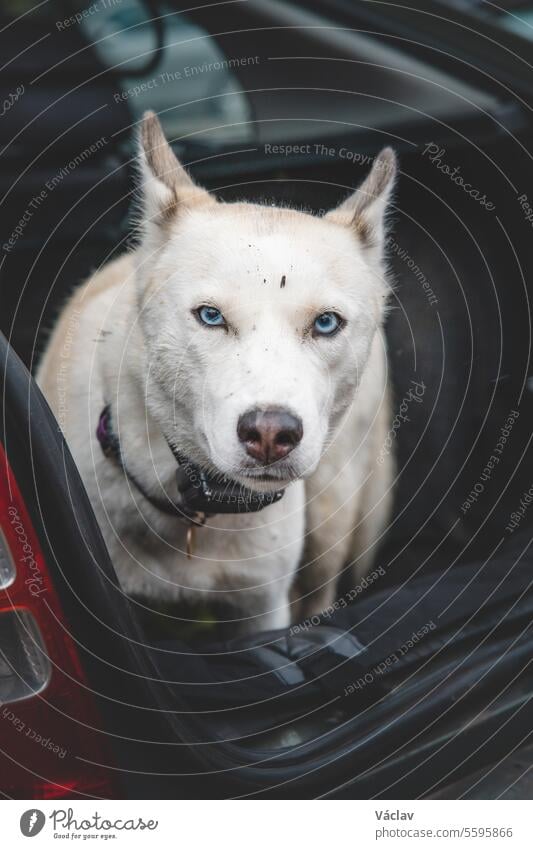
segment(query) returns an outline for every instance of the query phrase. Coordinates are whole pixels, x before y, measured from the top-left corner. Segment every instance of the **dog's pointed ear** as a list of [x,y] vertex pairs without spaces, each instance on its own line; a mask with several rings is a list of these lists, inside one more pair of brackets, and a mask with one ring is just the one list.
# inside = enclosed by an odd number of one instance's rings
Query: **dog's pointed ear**
[[391,147],[387,147],[382,150],[375,160],[371,170],[361,186],[336,208],[325,215],[327,219],[352,228],[360,239],[364,246],[382,248],[385,229],[384,224],[385,215],[394,185],[397,171],[397,162],[396,155]]
[[142,191],[145,215],[150,222],[161,223],[170,221],[179,213],[180,209],[201,202],[216,202],[208,192],[196,185],[179,162],[167,141],[160,123],[154,112],[150,111],[144,114],[140,127],[139,142],[139,158],[141,171]]

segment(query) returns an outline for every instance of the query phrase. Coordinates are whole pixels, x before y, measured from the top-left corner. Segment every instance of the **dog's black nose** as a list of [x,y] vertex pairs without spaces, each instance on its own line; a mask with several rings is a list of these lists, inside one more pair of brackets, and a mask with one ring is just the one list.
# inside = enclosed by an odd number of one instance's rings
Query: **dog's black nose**
[[254,409],[242,415],[239,419],[237,427],[238,437],[245,447],[248,454],[265,465],[272,463],[285,457],[296,447],[303,437],[303,426],[301,420],[287,410],[275,408],[262,410]]

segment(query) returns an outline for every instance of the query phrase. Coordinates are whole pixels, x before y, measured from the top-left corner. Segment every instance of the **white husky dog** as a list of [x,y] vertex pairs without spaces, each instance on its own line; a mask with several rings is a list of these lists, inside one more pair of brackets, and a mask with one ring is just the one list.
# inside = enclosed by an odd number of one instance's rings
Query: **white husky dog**
[[[176,159],[153,112],[146,114],[141,125],[142,235],[138,248],[99,270],[68,302],[52,335],[38,372],[38,381],[59,420],[90,497],[124,592],[142,600],[218,600],[229,606],[242,631],[287,627],[291,621],[318,613],[336,599],[336,578],[348,565],[356,581],[367,572],[389,517],[393,462],[382,450],[390,425],[386,353],[382,329],[388,289],[383,260],[384,218],[396,171],[394,151],[383,149],[362,186],[337,208],[321,218],[291,209],[245,203],[221,203],[194,183]],[[210,490],[218,485],[221,507],[189,515],[178,473],[186,468]],[[233,488],[241,501],[253,496],[267,505],[262,510],[240,512],[229,507],[224,493]],[[206,522],[195,530],[194,548],[186,552],[192,526]]]

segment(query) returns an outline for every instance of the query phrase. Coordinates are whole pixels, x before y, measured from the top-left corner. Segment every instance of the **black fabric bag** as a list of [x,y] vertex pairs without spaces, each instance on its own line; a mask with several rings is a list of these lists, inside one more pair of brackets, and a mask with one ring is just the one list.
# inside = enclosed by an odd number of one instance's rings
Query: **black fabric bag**
[[285,632],[264,632],[255,637],[208,645],[195,651],[184,644],[168,643],[154,647],[158,665],[163,676],[170,682],[179,682],[187,699],[202,709],[259,704],[275,696],[289,697],[293,707],[337,695],[351,700],[350,711],[374,701],[411,681],[420,686],[424,679],[451,668],[476,682],[479,667],[494,655],[497,659],[489,680],[504,680],[513,665],[513,657],[530,638],[530,626],[533,619],[533,554],[528,530],[506,540],[492,558],[453,567],[441,574],[433,572],[416,577],[395,588],[374,588],[361,594],[355,604],[296,626]]

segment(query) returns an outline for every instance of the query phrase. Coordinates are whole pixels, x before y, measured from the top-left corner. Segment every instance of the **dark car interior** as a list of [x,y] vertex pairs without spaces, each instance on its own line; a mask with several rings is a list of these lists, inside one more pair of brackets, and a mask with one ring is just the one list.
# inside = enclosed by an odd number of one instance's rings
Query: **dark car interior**
[[[176,0],[116,0],[97,15],[82,15],[83,6],[70,0],[34,6],[25,0],[6,0],[0,13],[2,58],[0,330],[3,455],[31,524],[54,595],[35,615],[49,653],[51,684],[15,711],[28,724],[61,727],[69,749],[63,758],[21,747],[8,718],[0,726],[1,792],[8,797],[230,797],[443,798],[463,781],[463,792],[517,795],[528,792],[501,772],[514,756],[525,762],[532,730],[531,539],[533,385],[530,300],[533,242],[527,204],[533,205],[532,30],[471,2],[415,2],[406,7],[377,2],[223,2],[190,8]],[[425,389],[395,438],[398,466],[393,519],[376,561],[384,574],[352,601],[312,625],[238,639],[213,625],[209,610],[151,609],[122,594],[80,479],[52,414],[32,378],[52,325],[67,297],[91,272],[135,243],[135,132],[146,108],[156,110],[175,151],[197,180],[227,202],[241,198],[288,204],[323,214],[362,182],[370,158],[388,143],[398,151],[401,172],[386,243],[393,287],[387,330],[394,404],[398,408],[414,382]],[[348,570],[339,583],[339,598],[350,596]],[[11,674],[0,623],[0,652]],[[533,5],[520,3],[525,21]],[[27,604],[12,593],[9,605]],[[492,785],[485,779],[498,762]]]

